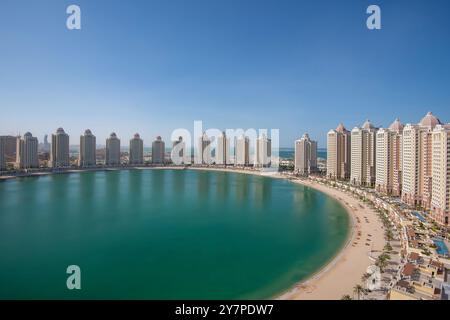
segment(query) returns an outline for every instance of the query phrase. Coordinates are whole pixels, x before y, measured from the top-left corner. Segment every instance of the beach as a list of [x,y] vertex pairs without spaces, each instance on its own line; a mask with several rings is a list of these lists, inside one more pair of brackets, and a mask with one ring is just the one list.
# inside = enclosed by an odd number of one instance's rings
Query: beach
[[278,297],[278,299],[287,300],[337,300],[341,299],[343,295],[353,295],[353,290],[354,286],[361,283],[361,277],[366,271],[368,266],[373,264],[375,259],[382,250],[385,244],[383,227],[377,216],[376,212],[368,206],[350,195],[340,190],[327,186],[319,184],[310,180],[291,180],[295,183],[298,183],[315,189],[325,193],[339,201],[347,210],[352,218],[351,234],[345,248],[342,249],[334,259],[320,270],[311,278],[298,284],[292,289]]

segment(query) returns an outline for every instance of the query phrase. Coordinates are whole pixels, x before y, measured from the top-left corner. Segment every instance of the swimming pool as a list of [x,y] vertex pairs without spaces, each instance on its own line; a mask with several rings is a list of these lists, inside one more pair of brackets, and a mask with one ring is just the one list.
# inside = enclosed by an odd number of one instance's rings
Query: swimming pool
[[439,255],[448,256],[449,254],[449,253],[448,249],[446,245],[442,239],[434,238],[436,239],[433,239],[434,244],[437,246],[436,250]]
[[416,217],[422,222],[426,222],[426,220],[419,212],[415,211],[413,211],[412,214]]

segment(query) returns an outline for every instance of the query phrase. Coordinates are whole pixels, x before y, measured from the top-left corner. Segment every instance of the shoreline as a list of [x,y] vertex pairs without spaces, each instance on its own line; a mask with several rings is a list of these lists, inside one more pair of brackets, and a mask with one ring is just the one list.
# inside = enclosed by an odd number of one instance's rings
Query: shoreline
[[375,257],[371,257],[372,252],[381,252],[385,244],[383,227],[381,223],[378,219],[375,211],[343,191],[326,186],[310,180],[292,180],[293,183],[297,183],[324,193],[336,200],[345,208],[351,219],[350,233],[347,242],[335,256],[312,276],[296,284],[290,289],[276,298],[282,300],[340,300],[344,294],[352,296],[353,292],[353,287],[361,282],[361,277],[366,271],[367,267],[373,264]]
[[342,248],[326,263],[308,278],[294,284],[288,289],[270,298],[278,300],[339,300],[344,295],[352,295],[354,286],[361,282],[361,277],[366,271],[367,267],[373,263],[370,257],[371,252],[381,251],[385,245],[384,232],[381,223],[378,219],[375,211],[343,191],[308,180],[291,179],[276,172],[264,172],[257,170],[252,170],[212,167],[153,166],[155,167],[131,167],[70,169],[58,172],[37,172],[16,176],[6,176],[0,177],[0,181],[26,177],[37,177],[55,174],[62,174],[106,171],[129,170],[189,170],[227,172],[245,174],[282,179],[311,188],[323,193],[339,202],[346,211],[350,219],[349,234]]

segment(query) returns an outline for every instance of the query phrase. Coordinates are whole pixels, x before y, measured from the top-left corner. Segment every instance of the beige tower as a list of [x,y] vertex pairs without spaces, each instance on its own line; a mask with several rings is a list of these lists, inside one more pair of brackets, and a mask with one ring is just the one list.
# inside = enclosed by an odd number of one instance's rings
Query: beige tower
[[271,165],[271,139],[268,139],[266,135],[265,134],[261,134],[256,140],[256,148],[255,163],[255,167],[270,167]]
[[403,162],[402,183],[402,200],[408,204],[420,206],[429,209],[431,205],[432,185],[432,152],[431,147],[432,131],[436,126],[442,122],[430,112],[416,125],[407,124],[403,130],[402,149]]
[[210,138],[204,132],[202,136],[198,138],[198,144],[196,152],[197,152],[196,159],[196,164],[210,164],[212,163],[211,154],[211,142]]
[[334,179],[347,180],[350,178],[351,160],[351,133],[345,128],[343,124],[339,124],[335,130],[330,130],[327,135],[327,178]]
[[16,158],[16,168],[23,169],[35,168],[39,168],[38,151],[38,140],[35,136],[34,138],[31,133],[27,132],[23,138],[17,137]]
[[225,132],[223,132],[221,136],[219,136],[217,141],[216,160],[216,164],[221,165],[226,165],[230,164],[230,141]]
[[0,171],[6,169],[6,146],[7,140],[6,136],[0,136]]
[[350,182],[356,185],[371,186],[375,185],[376,163],[375,165],[376,157],[376,133],[378,130],[367,120],[361,128],[355,127],[351,133],[351,171]]
[[50,165],[54,168],[62,168],[70,166],[69,147],[69,135],[64,132],[63,128],[58,128],[56,134],[52,134],[52,141],[50,159]]
[[432,187],[431,212],[431,217],[440,224],[449,225],[450,206],[450,124],[445,125],[437,125],[432,132]]
[[87,129],[84,133],[85,134],[80,136],[80,145],[79,162],[78,162],[80,167],[91,167],[96,166],[96,137],[92,134],[91,130]]
[[240,137],[236,139],[235,148],[235,165],[240,166],[248,166],[249,164],[249,138],[244,136],[245,135],[241,135]]
[[141,165],[144,163],[143,152],[143,141],[138,133],[136,133],[129,143],[129,164],[134,165]]
[[159,135],[154,142],[153,140],[152,147],[152,163],[155,164],[164,164],[165,160],[165,144],[161,137]]
[[109,135],[111,136],[106,140],[106,165],[112,166],[116,166],[121,164],[120,157],[120,140],[114,132]]
[[388,129],[380,129],[376,135],[376,179],[375,186],[378,191],[388,194],[399,196],[401,192],[401,164],[402,160],[401,145],[401,139],[403,130],[403,126],[397,118]]
[[187,152],[186,148],[186,144],[184,140],[183,142],[183,137],[179,136],[178,140],[173,141],[172,145],[171,156],[172,163],[176,164],[177,165],[187,164],[191,163],[191,159],[189,159],[190,155],[190,152]]
[[375,184],[376,190],[387,194],[391,194],[393,187],[393,167],[392,163],[393,157],[393,133],[386,129],[383,128],[377,131],[376,138],[376,179]]
[[295,142],[295,172],[301,175],[307,175],[316,171],[317,169],[317,142],[310,139],[309,135],[306,132],[300,139]]

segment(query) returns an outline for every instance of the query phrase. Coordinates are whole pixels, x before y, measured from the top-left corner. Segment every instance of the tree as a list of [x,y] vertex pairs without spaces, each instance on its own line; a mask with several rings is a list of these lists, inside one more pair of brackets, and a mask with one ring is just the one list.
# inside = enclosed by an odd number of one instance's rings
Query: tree
[[361,278],[362,282],[365,283],[371,276],[371,274],[370,274],[366,272],[366,273],[363,274]]
[[349,296],[351,295],[343,295],[341,299],[342,300],[351,300],[353,299]]
[[389,242],[385,245],[384,250],[387,252],[391,252],[393,249]]
[[353,289],[353,293],[357,295],[358,300],[360,300],[360,295],[363,291],[363,287],[359,284],[357,284]]

